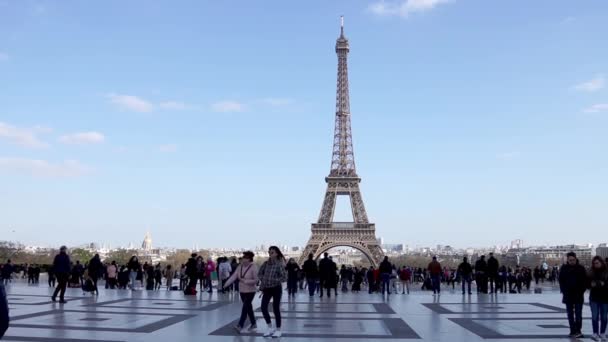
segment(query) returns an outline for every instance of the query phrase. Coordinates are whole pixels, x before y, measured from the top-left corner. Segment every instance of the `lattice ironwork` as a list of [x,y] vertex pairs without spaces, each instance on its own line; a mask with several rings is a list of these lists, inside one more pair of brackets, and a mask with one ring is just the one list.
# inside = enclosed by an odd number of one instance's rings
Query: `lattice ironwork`
[[[361,179],[356,172],[352,139],[347,58],[350,49],[348,40],[344,34],[344,28],[342,19],[340,36],[337,40],[335,49],[338,59],[336,102],[335,124],[331,166],[329,175],[326,179],[327,187],[323,203],[317,223],[312,223],[312,235],[305,248],[300,260],[302,263],[310,253],[316,258],[329,249],[334,247],[345,246],[360,250],[370,261],[376,267],[384,255],[375,235],[375,225],[369,222],[359,187]],[[337,196],[349,196],[354,222],[333,222]]]

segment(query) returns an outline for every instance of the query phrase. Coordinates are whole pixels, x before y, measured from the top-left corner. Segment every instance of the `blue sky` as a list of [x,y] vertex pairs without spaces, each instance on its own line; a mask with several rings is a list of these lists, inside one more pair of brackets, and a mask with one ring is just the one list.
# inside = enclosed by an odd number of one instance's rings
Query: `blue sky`
[[[140,241],[149,229],[156,245],[250,247],[262,243],[305,244],[320,209],[330,162],[335,102],[336,60],[334,45],[339,32],[339,15],[345,15],[345,32],[351,43],[349,64],[355,156],[368,215],[386,241],[418,245],[474,246],[503,244],[520,237],[527,243],[605,242],[608,200],[608,44],[608,1],[492,1],[472,0],[326,1],[158,2],[0,1],[0,238],[50,245],[95,241],[119,245]],[[338,219],[345,218],[345,208],[339,208]]]

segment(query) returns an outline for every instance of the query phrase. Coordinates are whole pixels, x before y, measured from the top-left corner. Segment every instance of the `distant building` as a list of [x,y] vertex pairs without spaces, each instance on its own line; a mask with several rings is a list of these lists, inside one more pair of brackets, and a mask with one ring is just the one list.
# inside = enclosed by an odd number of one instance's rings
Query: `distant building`
[[601,257],[604,258],[608,258],[608,247],[606,243],[601,243],[596,249],[596,255]]
[[142,248],[144,251],[148,251],[148,252],[152,250],[152,240],[149,232],[147,232],[142,243]]

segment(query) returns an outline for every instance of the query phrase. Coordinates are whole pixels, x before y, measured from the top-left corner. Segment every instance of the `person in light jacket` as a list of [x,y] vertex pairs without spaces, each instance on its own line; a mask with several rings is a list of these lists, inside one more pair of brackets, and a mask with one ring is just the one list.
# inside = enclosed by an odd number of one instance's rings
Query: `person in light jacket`
[[258,271],[256,266],[253,262],[254,257],[254,253],[250,251],[247,251],[243,253],[242,261],[236,269],[234,273],[228,278],[223,286],[226,288],[238,280],[240,296],[243,304],[239,323],[234,328],[239,334],[243,329],[245,321],[248,317],[250,321],[249,332],[254,331],[257,327],[252,304],[256,291],[256,285],[258,281]]

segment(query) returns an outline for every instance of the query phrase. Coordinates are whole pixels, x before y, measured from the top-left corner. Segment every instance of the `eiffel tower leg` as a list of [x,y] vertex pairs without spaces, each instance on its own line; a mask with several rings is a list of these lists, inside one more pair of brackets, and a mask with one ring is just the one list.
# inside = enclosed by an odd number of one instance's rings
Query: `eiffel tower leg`
[[335,189],[331,189],[333,184],[328,184],[328,185],[321,210],[318,221],[320,223],[328,223],[332,222],[334,214],[336,202],[336,194]]

